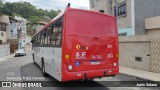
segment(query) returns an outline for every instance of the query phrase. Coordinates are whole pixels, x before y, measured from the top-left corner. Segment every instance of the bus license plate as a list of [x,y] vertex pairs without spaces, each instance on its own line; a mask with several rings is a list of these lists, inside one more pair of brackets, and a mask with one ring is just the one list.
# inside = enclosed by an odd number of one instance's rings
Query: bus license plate
[[91,63],[89,64],[94,65],[99,65],[101,63],[98,61],[91,61]]

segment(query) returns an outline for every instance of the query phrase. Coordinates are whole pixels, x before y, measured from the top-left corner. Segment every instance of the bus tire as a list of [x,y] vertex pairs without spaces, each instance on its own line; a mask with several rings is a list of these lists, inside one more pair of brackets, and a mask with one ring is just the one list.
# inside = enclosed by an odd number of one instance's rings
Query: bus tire
[[42,73],[44,77],[47,77],[47,73],[45,71],[45,66],[43,58],[42,60]]
[[36,64],[35,61],[34,53],[33,55],[32,53],[33,63]]

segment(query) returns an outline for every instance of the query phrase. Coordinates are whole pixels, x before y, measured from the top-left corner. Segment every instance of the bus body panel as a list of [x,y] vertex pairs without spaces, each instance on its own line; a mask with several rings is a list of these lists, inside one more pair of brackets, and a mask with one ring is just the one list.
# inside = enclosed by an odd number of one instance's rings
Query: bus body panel
[[[62,81],[76,80],[81,79],[90,78],[103,77],[111,75],[116,75],[119,73],[119,69],[118,54],[119,56],[118,49],[118,33],[116,24],[116,20],[114,17],[99,13],[91,12],[89,12],[81,10],[71,9],[69,8],[65,14],[65,27],[63,36],[62,63]],[[70,59],[68,60],[64,59],[65,55],[69,55]],[[72,70],[69,70],[67,66],[72,65]],[[113,65],[116,63],[116,66]]]
[[41,63],[42,58],[43,58],[45,65],[45,69],[46,73],[50,74],[52,76],[56,79],[60,81],[61,81],[61,73],[62,75],[61,70],[61,65],[62,61],[61,63],[62,52],[62,48],[45,47],[44,47],[34,47],[33,52],[34,50],[35,61],[42,69],[42,61]]
[[62,48],[52,48],[50,49],[51,51],[50,57],[51,61],[51,76],[52,76],[58,80],[61,81],[62,71],[61,72],[62,68],[61,70],[62,58]]

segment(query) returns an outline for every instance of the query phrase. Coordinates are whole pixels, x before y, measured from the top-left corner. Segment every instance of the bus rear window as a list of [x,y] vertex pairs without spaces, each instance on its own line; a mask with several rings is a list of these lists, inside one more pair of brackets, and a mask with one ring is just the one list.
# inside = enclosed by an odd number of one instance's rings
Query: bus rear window
[[85,36],[93,36],[106,37],[108,35],[117,35],[116,24],[115,18],[114,18],[110,16],[100,14],[96,13],[98,14],[93,13],[95,14],[89,12],[75,11],[71,11],[69,15],[68,14],[67,23],[68,21],[67,25],[68,25],[67,31],[68,35],[72,35]]

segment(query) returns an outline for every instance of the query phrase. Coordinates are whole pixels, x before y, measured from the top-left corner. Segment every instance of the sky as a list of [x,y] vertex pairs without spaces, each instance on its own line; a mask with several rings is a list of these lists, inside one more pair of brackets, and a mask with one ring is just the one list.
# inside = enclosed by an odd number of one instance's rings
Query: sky
[[89,0],[2,0],[6,2],[6,1],[13,2],[23,1],[30,2],[30,3],[38,8],[47,9],[64,10],[68,3],[71,3],[71,7],[83,9],[89,9]]

